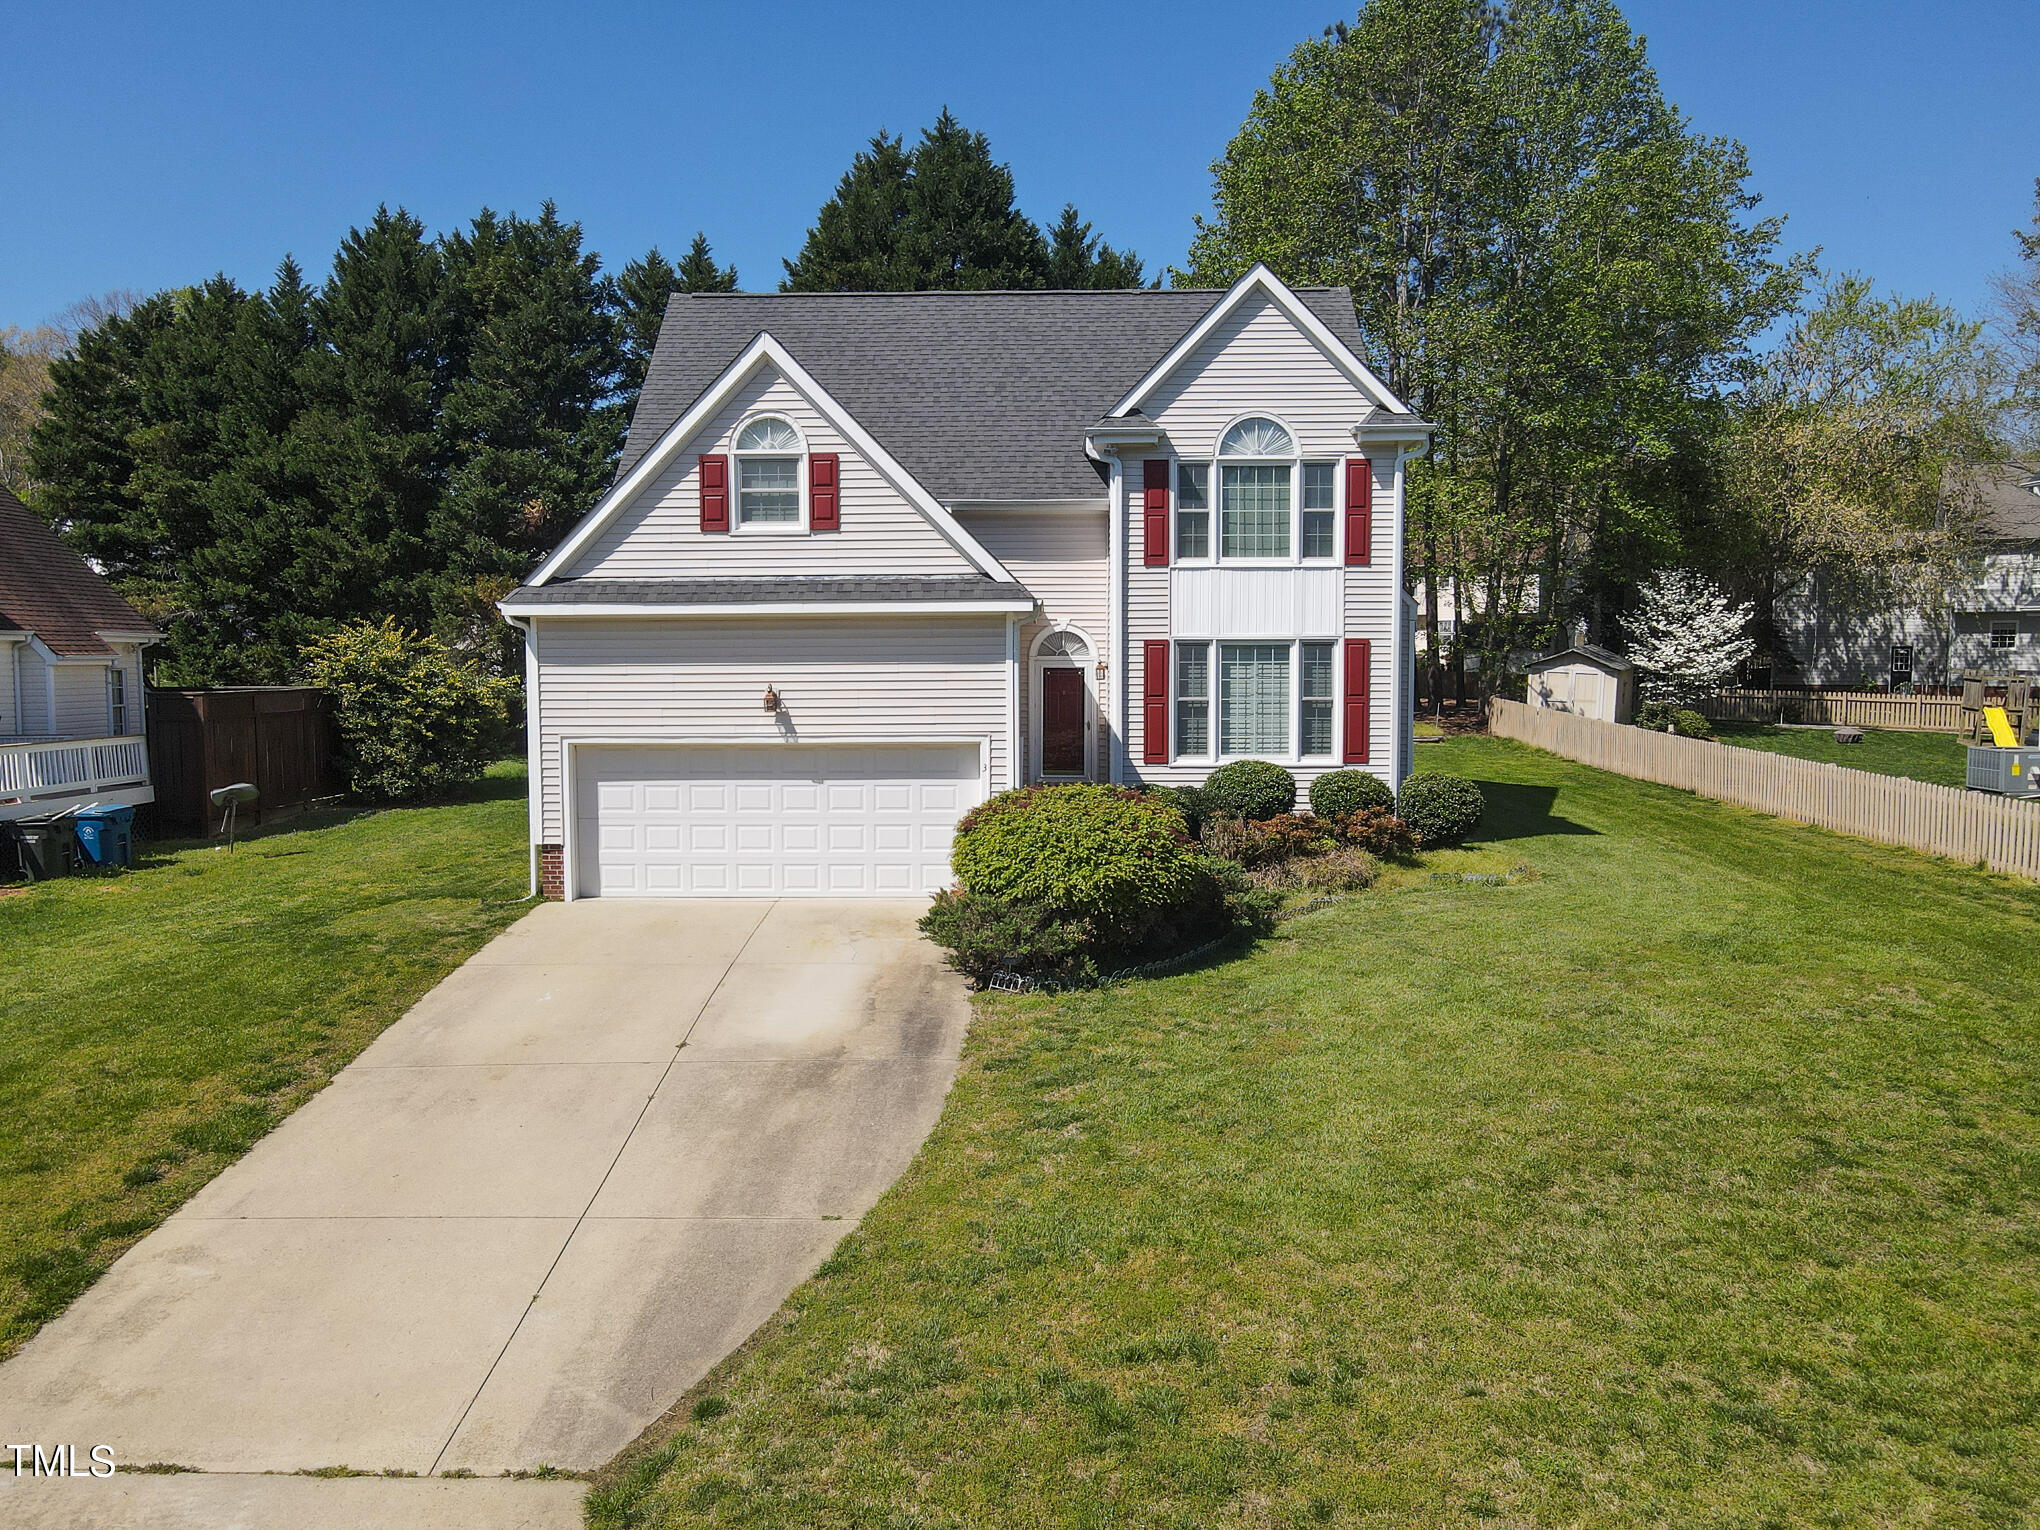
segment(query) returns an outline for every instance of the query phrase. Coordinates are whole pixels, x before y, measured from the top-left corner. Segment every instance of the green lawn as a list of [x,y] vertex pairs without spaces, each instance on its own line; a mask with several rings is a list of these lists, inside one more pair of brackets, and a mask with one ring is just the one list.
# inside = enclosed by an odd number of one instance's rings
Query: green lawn
[[498,766],[466,799],[448,806],[302,818],[226,851],[203,847],[144,847],[144,864],[126,876],[52,881],[0,901],[0,1357],[90,1284],[117,1256],[326,1081],[426,990],[522,911],[499,901],[521,898],[527,882],[522,764]]
[[1965,744],[1957,735],[1893,730],[1865,730],[1862,744],[1849,745],[1836,744],[1832,729],[1786,728],[1765,725],[1726,722],[1714,724],[1723,743],[1786,754],[1803,759],[1837,764],[1870,772],[1959,787],[1967,781]]
[[1457,768],[1488,783],[1487,859],[1525,859],[1538,874],[1513,886],[1410,881],[1296,920],[1248,956],[1184,975],[1091,994],[985,1000],[941,1125],[910,1171],[788,1308],[607,1474],[589,1508],[594,1525],[846,1527],[1573,1526],[2006,1526],[2031,1524],[2040,1476],[2040,1034],[2030,1001],[2040,889],[1789,825],[1493,740],[1427,745],[1426,768]]

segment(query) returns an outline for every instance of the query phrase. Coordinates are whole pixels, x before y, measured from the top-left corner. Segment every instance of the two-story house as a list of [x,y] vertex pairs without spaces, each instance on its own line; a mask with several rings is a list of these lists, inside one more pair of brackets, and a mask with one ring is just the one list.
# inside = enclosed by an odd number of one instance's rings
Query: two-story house
[[1866,604],[1834,589],[1817,572],[1777,602],[1778,627],[1792,663],[1775,673],[1780,683],[1822,686],[1954,685],[1965,672],[2040,674],[2040,465],[2017,463],[1994,473],[1985,485],[1981,534],[1972,566],[1932,610],[1913,604]]
[[1410,610],[1402,591],[1403,474],[1431,431],[1368,370],[1345,289],[1291,290],[1258,266],[1229,290],[675,296],[670,303],[614,487],[501,608],[526,634],[533,877],[551,895],[924,895],[950,884],[949,839],[959,816],[990,794],[1029,781],[1198,782],[1228,759],[1273,759],[1300,777],[1354,766],[1396,783],[1409,769]]
[[145,735],[141,649],[159,638],[157,631],[18,499],[0,489],[0,821],[54,812],[82,803],[139,804],[153,800]]

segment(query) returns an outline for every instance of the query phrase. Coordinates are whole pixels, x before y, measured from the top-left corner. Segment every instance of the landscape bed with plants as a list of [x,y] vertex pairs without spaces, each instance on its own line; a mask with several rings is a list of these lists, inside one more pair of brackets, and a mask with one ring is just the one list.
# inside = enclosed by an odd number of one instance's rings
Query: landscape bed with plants
[[2002,986],[2040,940],[2040,889],[1774,820],[1488,738],[1430,746],[1440,766],[1479,780],[1487,812],[1466,848],[1436,853],[1433,868],[1528,860],[1539,874],[1505,887],[1385,866],[1377,885],[1182,974],[1095,990],[982,997],[945,1115],[910,1170],[773,1321],[595,1484],[594,1527],[1132,1526],[1690,1526],[2027,1525],[2040,1498],[2040,1329],[2040,1040]]
[[1291,773],[1274,763],[1248,760],[1219,767],[1201,787],[1034,786],[1002,793],[966,816],[957,829],[951,857],[959,885],[939,895],[921,927],[977,987],[1077,986],[1206,954],[1228,940],[1265,934],[1295,896],[1351,893],[1374,885],[1384,861],[1412,865],[1421,847],[1455,845],[1478,825],[1484,806],[1479,787],[1463,778],[1435,773],[1410,777],[1400,799],[1381,779],[1353,769],[1329,772],[1311,782],[1308,813],[1296,813],[1297,785]]

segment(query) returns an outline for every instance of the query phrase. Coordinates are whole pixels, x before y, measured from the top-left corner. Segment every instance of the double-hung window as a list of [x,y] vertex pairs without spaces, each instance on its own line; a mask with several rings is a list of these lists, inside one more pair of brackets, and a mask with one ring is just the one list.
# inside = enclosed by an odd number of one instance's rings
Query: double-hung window
[[1330,559],[1335,556],[1336,538],[1334,487],[1335,464],[1328,462],[1307,462],[1302,465],[1302,487],[1300,521],[1300,549],[1303,560]]
[[1204,560],[1210,557],[1210,516],[1208,495],[1209,469],[1207,465],[1183,463],[1177,469],[1176,557],[1180,560]]
[[114,736],[124,736],[128,733],[127,719],[126,675],[124,669],[117,663],[107,669],[107,690],[109,721],[109,735]]
[[1334,644],[1327,642],[1303,642],[1299,648],[1300,659],[1299,672],[1300,754],[1306,757],[1331,755],[1334,748]]
[[1994,651],[2010,650],[2017,647],[2018,630],[2015,622],[1998,621],[1991,624],[1989,636],[1989,648]]
[[737,524],[798,526],[802,518],[800,482],[803,442],[791,423],[773,416],[764,416],[747,423],[739,433],[734,446],[738,464]]
[[1176,754],[1203,757],[1210,748],[1209,727],[1210,644],[1204,642],[1178,644],[1176,653]]
[[1295,442],[1286,429],[1273,420],[1250,418],[1231,427],[1220,442],[1220,558],[1264,561],[1291,557]]

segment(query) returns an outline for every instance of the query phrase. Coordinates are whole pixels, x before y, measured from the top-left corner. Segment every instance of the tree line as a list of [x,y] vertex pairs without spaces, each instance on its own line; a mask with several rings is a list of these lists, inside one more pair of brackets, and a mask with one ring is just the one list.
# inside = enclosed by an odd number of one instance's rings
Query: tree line
[[[2031,436],[2040,370],[2040,216],[2003,285],[1994,329],[1929,299],[1899,297],[1784,251],[1782,218],[1761,214],[1740,143],[1698,133],[1668,100],[1615,0],[1366,0],[1355,18],[1303,43],[1277,69],[1213,169],[1213,202],[1173,283],[1223,287],[1258,260],[1292,283],[1349,286],[1369,362],[1438,429],[1431,454],[1410,471],[1407,570],[1423,600],[1432,667],[1474,659],[1489,685],[1511,653],[1547,645],[1578,621],[1609,641],[1655,570],[1703,570],[1753,609],[1758,661],[1784,657],[1772,614],[1779,599],[1814,568],[1842,587],[1932,600],[1973,547],[1983,474]],[[166,677],[189,682],[285,678],[303,644],[351,617],[391,615],[476,650],[505,642],[490,606],[607,484],[669,291],[734,290],[703,236],[677,267],[654,250],[610,276],[550,205],[534,220],[488,213],[435,240],[404,212],[384,210],[346,240],[316,291],[288,260],[268,291],[246,293],[224,277],[93,315],[72,341],[0,336],[0,470],[170,629]],[[1148,280],[1139,256],[1106,243],[1071,205],[1046,230],[1018,210],[1011,171],[947,110],[913,143],[881,131],[854,159],[778,283],[783,291],[1136,287]]]
[[[516,674],[514,639],[493,608],[609,484],[670,292],[732,292],[739,279],[699,233],[677,266],[654,248],[611,274],[551,202],[530,218],[484,210],[465,227],[434,237],[408,212],[384,207],[343,241],[318,286],[288,257],[267,289],[249,292],[227,276],[146,297],[125,294],[78,312],[76,329],[0,335],[0,473],[168,633],[155,678],[166,684],[274,683],[298,677],[307,645],[357,620],[393,618]],[[1071,206],[1047,234],[1015,208],[1011,172],[947,112],[912,146],[880,133],[826,205],[782,285],[796,291],[1139,284],[1142,263],[1098,239]]]

